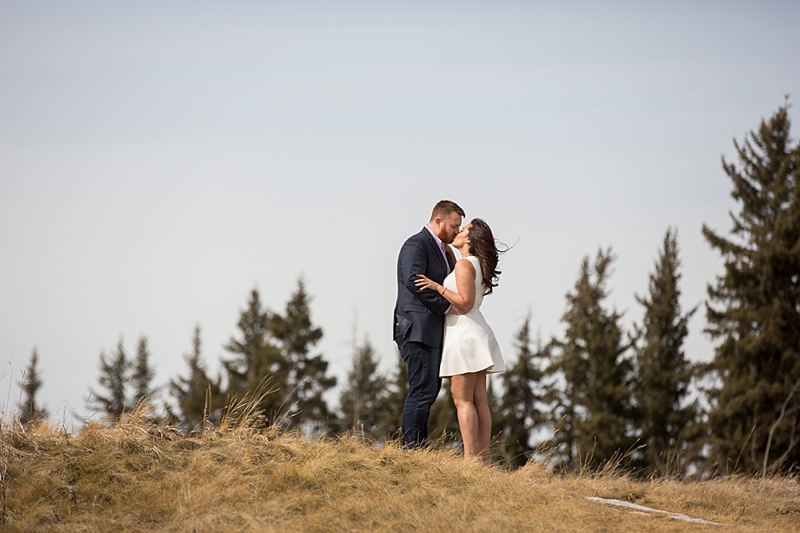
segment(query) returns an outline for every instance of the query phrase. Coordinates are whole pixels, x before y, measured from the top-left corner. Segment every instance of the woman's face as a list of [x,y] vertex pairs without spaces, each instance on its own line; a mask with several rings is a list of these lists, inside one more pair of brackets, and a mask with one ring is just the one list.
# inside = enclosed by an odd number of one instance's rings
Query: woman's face
[[461,230],[455,237],[452,243],[455,248],[461,250],[465,244],[469,245],[468,240],[468,232],[472,225],[471,223],[464,226]]

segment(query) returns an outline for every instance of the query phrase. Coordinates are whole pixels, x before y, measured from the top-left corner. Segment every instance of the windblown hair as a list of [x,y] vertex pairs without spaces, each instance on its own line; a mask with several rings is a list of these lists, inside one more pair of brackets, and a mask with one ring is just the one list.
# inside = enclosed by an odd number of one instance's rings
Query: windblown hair
[[503,249],[499,249],[490,228],[486,222],[479,218],[475,218],[470,223],[471,225],[468,231],[470,254],[478,258],[481,267],[485,289],[484,295],[492,294],[493,288],[498,285],[497,281],[501,272],[497,268],[500,253],[507,251],[507,247],[503,246]]
[[462,218],[465,217],[465,213],[461,207],[454,202],[449,200],[439,200],[434,207],[432,211],[430,220],[433,221],[437,217],[443,218],[447,217],[450,213],[455,212],[461,216]]

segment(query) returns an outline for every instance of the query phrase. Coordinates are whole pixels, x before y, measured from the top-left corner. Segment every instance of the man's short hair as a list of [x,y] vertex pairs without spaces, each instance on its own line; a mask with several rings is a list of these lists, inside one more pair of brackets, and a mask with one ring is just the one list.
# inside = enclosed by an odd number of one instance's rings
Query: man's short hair
[[461,207],[454,202],[449,200],[439,200],[434,207],[432,211],[430,221],[432,221],[436,218],[446,218],[450,213],[455,212],[463,218],[465,217],[465,213]]

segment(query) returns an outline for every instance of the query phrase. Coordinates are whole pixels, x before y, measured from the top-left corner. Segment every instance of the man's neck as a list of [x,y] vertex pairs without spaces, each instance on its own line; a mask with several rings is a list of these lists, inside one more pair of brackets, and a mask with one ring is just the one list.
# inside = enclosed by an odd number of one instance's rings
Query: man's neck
[[425,226],[428,230],[433,236],[436,242],[440,247],[444,244],[442,240],[430,226],[430,224],[428,224]]

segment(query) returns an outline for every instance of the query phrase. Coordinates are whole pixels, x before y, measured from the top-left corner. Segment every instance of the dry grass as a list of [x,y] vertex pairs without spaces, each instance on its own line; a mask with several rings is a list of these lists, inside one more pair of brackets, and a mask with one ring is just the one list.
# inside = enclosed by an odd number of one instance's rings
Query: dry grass
[[[405,451],[392,444],[379,450],[355,438],[308,441],[295,434],[278,435],[274,430],[260,431],[243,424],[204,434],[187,436],[149,424],[136,414],[111,428],[89,423],[74,437],[47,427],[25,431],[7,431],[2,434],[2,459],[6,467],[7,531],[99,532],[114,531],[202,532],[207,531],[429,531],[433,532],[476,531],[521,531],[676,532],[681,531],[800,532],[800,485],[796,479],[779,478],[762,480],[731,478],[692,483],[664,480],[643,483],[615,473],[556,477],[539,464],[531,464],[513,473],[500,469],[484,469],[447,450]],[[727,525],[693,524],[660,514],[642,513],[587,500],[587,495],[618,499]]]

